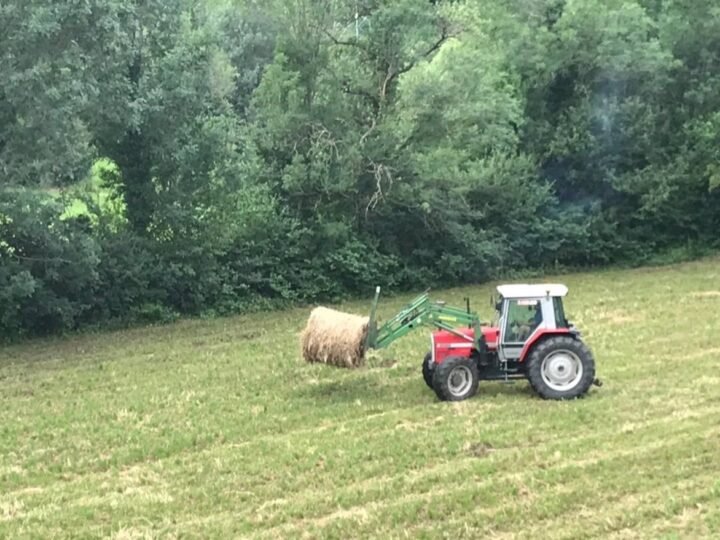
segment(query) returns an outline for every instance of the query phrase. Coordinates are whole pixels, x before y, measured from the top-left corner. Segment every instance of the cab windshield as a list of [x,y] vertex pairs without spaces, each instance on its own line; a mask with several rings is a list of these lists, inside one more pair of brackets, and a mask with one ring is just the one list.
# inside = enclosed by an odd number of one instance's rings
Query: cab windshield
[[565,319],[565,314],[562,299],[557,297],[553,298],[554,316],[555,316],[556,326],[559,328],[568,328],[569,324],[566,318]]
[[498,300],[494,302],[494,309],[495,309],[493,317],[492,324],[494,327],[498,327],[500,323],[502,316],[502,309],[504,302],[502,295]]

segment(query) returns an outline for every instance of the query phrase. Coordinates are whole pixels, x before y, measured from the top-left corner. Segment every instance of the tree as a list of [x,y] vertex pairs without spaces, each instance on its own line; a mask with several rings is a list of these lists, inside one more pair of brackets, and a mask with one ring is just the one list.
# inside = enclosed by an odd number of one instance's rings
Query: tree
[[118,113],[125,87],[114,66],[129,44],[126,33],[117,30],[132,13],[135,6],[122,0],[91,0],[82,3],[34,2],[4,2],[0,7],[0,138],[0,172],[5,184],[36,186],[66,185],[84,178],[97,152],[92,125],[104,110]]

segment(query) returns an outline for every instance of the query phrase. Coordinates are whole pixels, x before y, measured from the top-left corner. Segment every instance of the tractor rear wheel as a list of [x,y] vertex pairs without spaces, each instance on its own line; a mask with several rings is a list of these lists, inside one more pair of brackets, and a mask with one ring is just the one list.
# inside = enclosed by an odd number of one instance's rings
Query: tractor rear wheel
[[554,336],[543,341],[535,347],[528,358],[527,369],[527,376],[532,387],[542,398],[559,400],[572,399],[579,397],[585,394],[592,384],[595,376],[595,364],[593,356],[589,349],[582,341],[566,336]]
[[467,357],[454,356],[447,358],[434,369],[433,383],[433,387],[439,399],[446,401],[459,401],[467,399],[475,395],[478,388],[479,378],[476,363]]
[[428,352],[425,356],[423,361],[422,368],[422,372],[424,380],[429,388],[433,389],[434,366],[431,365],[432,359],[432,353]]

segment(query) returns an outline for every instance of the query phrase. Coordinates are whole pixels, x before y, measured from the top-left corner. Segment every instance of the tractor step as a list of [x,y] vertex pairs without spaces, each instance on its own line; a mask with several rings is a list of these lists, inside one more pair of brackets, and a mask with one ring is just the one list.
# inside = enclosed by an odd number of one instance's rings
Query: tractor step
[[525,375],[518,373],[506,373],[498,370],[491,373],[481,373],[480,377],[479,377],[481,381],[489,381],[500,382],[506,384],[511,384],[519,380],[524,380],[526,379]]

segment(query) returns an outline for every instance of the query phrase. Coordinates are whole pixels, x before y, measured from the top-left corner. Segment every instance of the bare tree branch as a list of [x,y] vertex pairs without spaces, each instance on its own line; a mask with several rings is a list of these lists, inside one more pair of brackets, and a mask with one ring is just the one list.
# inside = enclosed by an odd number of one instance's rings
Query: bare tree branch
[[374,209],[381,200],[385,201],[385,194],[383,190],[383,180],[386,180],[388,185],[386,190],[392,189],[393,179],[391,169],[384,165],[371,161],[371,165],[369,171],[373,173],[376,183],[376,189],[367,204],[365,211],[365,218],[367,219],[370,210]]
[[319,29],[322,33],[326,35],[335,45],[345,46],[349,46],[359,48],[363,47],[356,41],[350,41],[340,40],[333,36],[330,32],[323,28]]
[[445,41],[454,35],[449,32],[447,26],[443,25],[441,29],[441,34],[438,40],[430,46],[427,50],[414,60],[408,63],[404,66],[396,70],[390,68],[381,87],[381,99],[384,100],[386,96],[388,86],[399,76],[409,71],[416,65],[417,61],[426,58],[439,49]]
[[340,161],[340,155],[336,140],[334,139],[330,130],[320,123],[311,124],[311,128],[313,131],[313,136],[314,142],[321,144],[330,149],[330,154],[334,152],[336,160]]
[[367,138],[374,130],[377,124],[376,120],[374,117],[372,120],[372,124],[368,130],[361,136],[360,141],[360,145],[364,144]]

